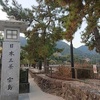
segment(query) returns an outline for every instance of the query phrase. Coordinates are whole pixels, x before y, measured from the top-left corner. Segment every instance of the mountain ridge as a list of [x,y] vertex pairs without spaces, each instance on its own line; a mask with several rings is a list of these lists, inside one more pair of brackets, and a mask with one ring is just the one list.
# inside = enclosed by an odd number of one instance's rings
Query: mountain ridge
[[[74,55],[84,58],[91,58],[89,59],[94,58],[95,60],[95,57],[99,57],[100,59],[100,54],[96,53],[96,51],[94,50],[92,51],[88,50],[88,47],[84,45],[81,46],[77,48],[74,48],[73,46],[73,51]],[[70,45],[69,45],[65,42],[63,40],[59,40],[61,41],[56,42],[56,48],[63,49],[63,51],[61,53],[62,57],[64,55],[70,55]],[[25,37],[20,37],[20,40],[21,46],[25,46],[27,43],[27,41]]]
[[[74,56],[78,56],[79,58],[85,59],[88,58],[91,59],[91,61],[96,61],[97,58],[99,60],[100,59],[100,54],[99,53],[96,53],[96,51],[94,50],[93,51],[88,50],[88,47],[84,45],[77,48],[75,48],[73,47],[73,54],[74,54]],[[64,50],[61,53],[63,57],[63,55],[70,55],[70,45],[69,45],[63,41],[59,41],[57,42],[57,46],[56,47],[61,49],[61,48],[64,48]],[[61,45],[61,47],[59,47]],[[59,45],[59,44],[61,44]]]

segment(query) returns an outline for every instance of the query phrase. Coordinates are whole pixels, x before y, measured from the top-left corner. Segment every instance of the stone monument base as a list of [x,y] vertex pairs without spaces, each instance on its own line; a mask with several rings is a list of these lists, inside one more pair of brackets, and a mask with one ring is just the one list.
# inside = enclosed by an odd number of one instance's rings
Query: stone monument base
[[19,93],[29,93],[30,91],[30,84],[28,83],[20,83],[19,86]]

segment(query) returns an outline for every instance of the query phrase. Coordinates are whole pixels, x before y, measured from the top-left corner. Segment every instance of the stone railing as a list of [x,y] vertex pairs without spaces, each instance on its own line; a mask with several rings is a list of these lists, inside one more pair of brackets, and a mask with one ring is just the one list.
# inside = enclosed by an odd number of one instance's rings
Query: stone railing
[[34,75],[34,79],[35,81],[41,89],[45,92],[52,94],[57,95],[64,98],[66,100],[100,100],[100,86],[93,86],[93,84],[89,84],[82,82],[70,80],[67,81],[54,79],[48,77],[43,74],[39,74],[37,75],[38,74]]

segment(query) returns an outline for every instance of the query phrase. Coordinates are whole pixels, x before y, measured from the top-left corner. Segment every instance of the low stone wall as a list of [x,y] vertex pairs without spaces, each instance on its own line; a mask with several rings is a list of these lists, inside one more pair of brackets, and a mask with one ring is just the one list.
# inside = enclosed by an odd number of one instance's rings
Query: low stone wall
[[35,81],[41,89],[45,92],[60,96],[64,98],[66,100],[100,100],[100,87],[96,87],[92,85],[84,83],[84,82],[75,81],[71,81],[70,79],[70,81],[66,81],[54,79],[48,77],[42,74],[40,74],[36,75],[38,74],[34,75],[34,79]]
[[37,74],[44,74],[44,71],[39,71],[35,72],[34,69],[29,69],[29,72],[32,78],[35,78],[33,77]]

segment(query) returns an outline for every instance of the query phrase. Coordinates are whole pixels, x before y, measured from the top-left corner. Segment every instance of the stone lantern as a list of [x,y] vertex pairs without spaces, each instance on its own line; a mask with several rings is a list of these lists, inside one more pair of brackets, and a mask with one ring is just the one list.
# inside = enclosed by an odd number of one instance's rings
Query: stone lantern
[[0,24],[0,31],[4,31],[4,39],[3,44],[2,59],[2,63],[1,78],[1,91],[0,100],[18,100],[19,90],[19,76],[20,60],[20,32],[24,32],[25,31],[27,27],[26,23],[25,23],[21,21],[17,21],[13,19],[9,19],[11,20],[2,21],[1,19]]

